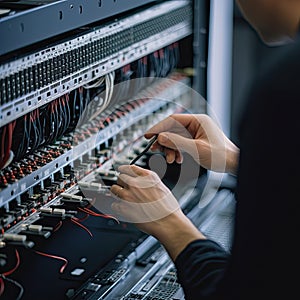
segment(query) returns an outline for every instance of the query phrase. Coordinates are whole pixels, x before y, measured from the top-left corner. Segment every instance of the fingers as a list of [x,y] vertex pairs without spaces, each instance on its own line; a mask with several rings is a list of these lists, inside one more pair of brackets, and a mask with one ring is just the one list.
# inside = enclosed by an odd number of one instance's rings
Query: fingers
[[168,163],[172,163],[175,161],[180,164],[183,160],[182,152],[186,152],[196,159],[197,159],[199,155],[199,151],[195,142],[195,140],[188,138],[172,133],[164,133],[159,135],[158,140],[160,144],[164,149],[164,151],[163,151],[166,155],[166,159]]
[[183,157],[180,151],[175,151],[175,161],[179,164],[181,164],[183,161]]
[[121,173],[118,177],[117,182],[118,185],[125,188],[128,188],[128,183],[127,183],[126,179],[121,178],[123,177]]
[[142,168],[135,165],[123,165],[118,168],[119,173],[126,174],[133,177],[143,176],[147,176],[148,172],[148,171]]
[[152,172],[148,170],[142,168],[135,165],[123,165],[118,168],[120,174],[118,177],[117,184],[127,189],[128,190],[131,188],[148,188],[148,187],[153,185],[152,181],[156,179],[156,178]]
[[194,140],[193,139],[184,137],[174,133],[168,132],[169,133],[164,132],[158,136],[158,143],[162,146],[166,148],[178,151],[183,150],[185,151],[190,148],[191,142],[192,144]]
[[129,175],[125,174],[120,174],[117,181],[117,184],[123,187],[128,189],[131,186],[135,185],[134,182],[136,179],[136,177],[133,177]]
[[169,131],[174,125],[174,119],[170,116],[163,120],[158,123],[152,127],[144,134],[145,138],[149,139],[150,138],[156,134],[158,134],[165,131]]
[[176,153],[175,151],[171,149],[165,148],[164,152],[166,156],[166,159],[167,163],[171,164],[172,163],[175,161],[176,157]]
[[[175,150],[179,148],[176,145],[176,140],[177,140],[179,136],[176,134],[164,132],[158,135],[157,141],[160,145],[165,147],[171,149]],[[173,140],[172,138],[173,136]],[[173,142],[175,141],[175,143]],[[175,140],[174,139],[175,137]]]
[[123,198],[124,194],[123,196],[124,192],[124,188],[122,186],[115,184],[113,185],[112,185],[110,189],[111,193],[112,193],[116,196],[120,198]]
[[164,132],[169,132],[167,131],[176,132],[181,131],[182,129],[187,127],[189,123],[191,118],[189,115],[179,114],[174,114],[161,121],[152,127],[146,132],[144,136],[148,139],[157,134]]

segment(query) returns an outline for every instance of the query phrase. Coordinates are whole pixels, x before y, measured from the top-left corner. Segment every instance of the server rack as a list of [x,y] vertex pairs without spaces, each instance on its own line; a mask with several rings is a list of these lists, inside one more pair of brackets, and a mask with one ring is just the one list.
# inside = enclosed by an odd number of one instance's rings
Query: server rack
[[[153,124],[171,113],[191,111],[205,112],[205,104],[201,99],[206,97],[206,68],[208,33],[209,1],[154,1],[149,0],[124,2],[116,0],[72,1],[51,1],[35,1],[1,2],[0,35],[2,41],[0,48],[0,125],[2,146],[1,155],[0,203],[1,233],[0,243],[1,273],[1,298],[11,299],[185,299],[176,277],[176,271],[166,252],[156,240],[139,231],[133,226],[98,210],[93,201],[93,195],[105,199],[110,197],[107,189],[116,179],[115,165],[128,162],[131,156],[139,151],[145,142],[141,135]],[[196,207],[206,179],[205,170],[195,168],[187,156],[187,168],[193,177],[184,176],[183,182],[177,182],[178,166],[168,166],[164,179],[177,196],[181,206],[194,222],[209,232],[210,228]],[[183,71],[187,66],[197,71],[192,76]],[[149,168],[149,155],[139,163]],[[201,95],[191,91],[192,86]]]

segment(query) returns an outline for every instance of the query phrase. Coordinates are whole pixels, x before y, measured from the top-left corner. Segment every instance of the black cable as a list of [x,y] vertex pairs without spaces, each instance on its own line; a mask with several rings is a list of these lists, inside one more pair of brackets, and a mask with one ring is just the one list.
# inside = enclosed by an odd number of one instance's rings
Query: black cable
[[15,156],[15,161],[24,157],[28,148],[29,138],[29,136],[27,126],[27,118],[26,114],[22,119],[22,123],[21,121],[19,122],[23,124],[23,133],[20,134],[20,138],[21,144],[20,142],[20,147],[15,147],[19,150],[17,150],[17,154]]
[[40,114],[39,118],[41,129],[41,145],[46,144],[46,138],[49,131],[49,122],[48,124],[49,119],[48,108],[48,104],[41,106],[39,110],[40,110],[39,114]]
[[73,131],[76,126],[77,122],[77,111],[76,107],[77,97],[77,89],[76,89],[70,93],[69,96],[69,101],[70,117],[70,121],[69,126],[67,130],[67,132],[69,132]]
[[169,74],[171,70],[170,65],[170,57],[169,52],[167,47],[166,46],[163,50],[164,55],[163,60],[163,76],[165,77]]
[[66,125],[65,132],[67,131],[70,125],[71,120],[71,116],[69,102],[70,102],[69,95],[70,94],[66,94],[65,99],[65,107],[67,119]]
[[61,96],[58,100],[57,98],[57,106],[56,104],[57,112],[57,123],[58,121],[57,127],[58,129],[56,139],[57,139],[61,138],[65,130],[66,122],[65,124],[66,120],[65,110],[62,103],[62,98]]
[[[3,157],[4,159],[5,152],[5,148],[4,150],[1,144],[0,154],[0,158],[1,158],[0,162],[1,164]],[[0,128],[0,140],[2,140],[3,129],[5,127]]]
[[16,281],[2,275],[0,275],[3,279],[11,283],[12,283],[17,286],[20,290],[20,291],[16,299],[14,300],[20,300],[22,298],[24,291],[24,289],[21,284]]
[[179,46],[178,43],[174,43],[174,49],[175,63],[175,67],[177,66],[180,58]]
[[54,115],[53,113],[54,121],[54,133],[55,131],[53,139],[52,143],[53,142],[55,142],[57,140],[60,128],[59,127],[59,116],[58,116],[60,112],[58,110],[57,100],[55,100],[54,103]]
[[40,108],[38,108],[37,111],[36,123],[38,131],[38,146],[39,148],[42,144],[44,139],[43,136],[43,128],[41,127],[40,112]]

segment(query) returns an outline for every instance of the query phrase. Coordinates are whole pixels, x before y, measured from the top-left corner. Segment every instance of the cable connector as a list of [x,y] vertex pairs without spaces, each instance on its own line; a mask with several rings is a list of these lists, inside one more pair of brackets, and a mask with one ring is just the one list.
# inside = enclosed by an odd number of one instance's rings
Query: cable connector
[[55,208],[52,210],[52,214],[62,216],[64,216],[66,212],[65,209]]
[[94,190],[100,191],[102,188],[102,184],[100,183],[95,182],[91,182],[79,181],[78,184],[81,188],[88,188]]
[[41,207],[40,210],[41,213],[50,214],[52,214],[52,208],[46,207]]
[[28,226],[28,230],[30,231],[37,232],[41,232],[43,228],[42,225],[38,225],[32,224]]
[[25,235],[16,234],[4,233],[3,236],[3,240],[9,242],[9,241],[18,242],[25,242],[27,238]]
[[49,231],[44,230],[43,226],[41,225],[34,224],[30,224],[30,225],[24,227],[21,233],[27,236],[40,236],[46,238],[48,238],[51,234],[52,233],[48,230]]
[[63,198],[75,200],[80,201],[84,200],[83,199],[83,197],[79,195],[77,195],[66,193],[61,193],[60,196],[64,197]]

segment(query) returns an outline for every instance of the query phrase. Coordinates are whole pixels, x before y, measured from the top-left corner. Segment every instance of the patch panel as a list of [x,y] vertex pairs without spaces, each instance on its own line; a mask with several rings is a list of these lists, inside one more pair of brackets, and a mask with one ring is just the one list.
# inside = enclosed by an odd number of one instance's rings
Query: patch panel
[[165,3],[149,10],[116,22],[99,29],[93,28],[90,32],[57,45],[53,45],[41,51],[7,63],[0,65],[0,84],[1,88],[0,95],[1,104],[0,113],[0,127],[38,107],[70,91],[159,49],[189,35],[191,31],[192,12],[188,1],[178,1],[174,3]]
[[[10,197],[1,207],[6,208],[2,221],[2,229],[8,232],[13,224],[15,233],[19,230],[17,224],[23,222],[26,216],[26,225],[31,220],[36,220],[36,217],[28,218],[31,214],[38,214],[45,208],[58,203],[75,203],[79,204],[78,200],[79,196],[65,197],[67,191],[74,188],[78,182],[80,189],[87,188],[106,193],[106,186],[90,178],[96,174],[101,178],[102,182],[110,185],[116,181],[116,176],[115,171],[109,171],[112,167],[111,163],[112,159],[116,162],[115,157],[122,157],[122,153],[131,142],[134,146],[135,152],[141,147],[143,142],[140,138],[147,128],[158,121],[162,118],[176,111],[177,107],[174,102],[168,102],[152,101],[155,96],[152,89],[150,100],[142,105],[134,105],[133,116],[129,114],[122,117],[116,121],[123,124],[122,126],[115,124],[115,131],[111,131],[114,124],[110,124],[110,135],[95,143],[86,146],[83,142],[67,151],[58,151],[61,155],[56,157],[54,161],[46,162],[44,166],[39,166],[38,169],[17,181],[11,186],[21,187],[18,193],[10,193]],[[179,98],[189,90],[178,87],[174,82],[166,84],[163,80],[157,83],[155,90],[161,91],[156,95],[160,98],[159,93],[166,94],[174,100]],[[9,196],[11,185],[1,190],[1,196],[4,197],[5,193]],[[186,82],[187,78],[174,74],[172,78],[177,78],[181,83]],[[79,154],[74,156],[66,161],[64,156],[74,152],[74,150]],[[61,143],[56,143],[56,145],[49,148],[54,151]],[[70,143],[69,139],[63,138],[63,143]],[[119,139],[125,141],[121,147]],[[144,113],[149,116],[145,119],[142,117]],[[63,160],[61,165],[57,164],[61,160]],[[75,149],[78,147],[84,147],[77,150]],[[148,106],[149,112],[145,110]],[[139,111],[143,109],[143,114]],[[136,132],[136,138],[133,137]],[[53,164],[53,170],[50,168]],[[43,169],[47,171],[44,174]],[[33,181],[29,180],[33,177]],[[161,84],[163,88],[159,87]],[[61,200],[65,198],[69,199]]]
[[[96,134],[90,137],[85,138],[85,140],[76,145],[72,145],[73,137],[58,142],[54,145],[46,147],[45,151],[51,151],[55,154],[52,160],[38,165],[34,164],[30,161],[24,161],[24,171],[28,172],[25,177],[20,178],[16,181],[4,186],[0,192],[0,206],[5,206],[13,199],[19,196],[32,187],[43,181],[51,175],[57,172],[85,154],[89,153],[102,144],[107,142],[111,138],[116,136],[128,127],[133,126],[144,119],[145,115],[150,115],[166,105],[171,103],[174,99],[179,98],[189,90],[188,85],[188,79],[180,74],[172,74],[170,80],[166,79],[160,79],[153,88],[148,87],[148,93],[143,91],[142,98],[147,99],[142,105],[138,105],[128,113],[106,127],[102,129]],[[111,151],[106,149],[98,151],[99,159],[103,161],[108,154],[103,152]],[[86,165],[81,174],[77,174],[79,178],[84,176],[86,171]],[[141,127],[140,131],[141,135],[144,129]],[[180,81],[180,85],[175,83]],[[154,90],[159,92],[154,94]],[[18,165],[22,165],[22,160]],[[80,172],[79,167],[76,171]],[[61,145],[64,145],[60,151]],[[141,99],[139,96],[135,98]],[[171,113],[171,110],[166,112]]]

